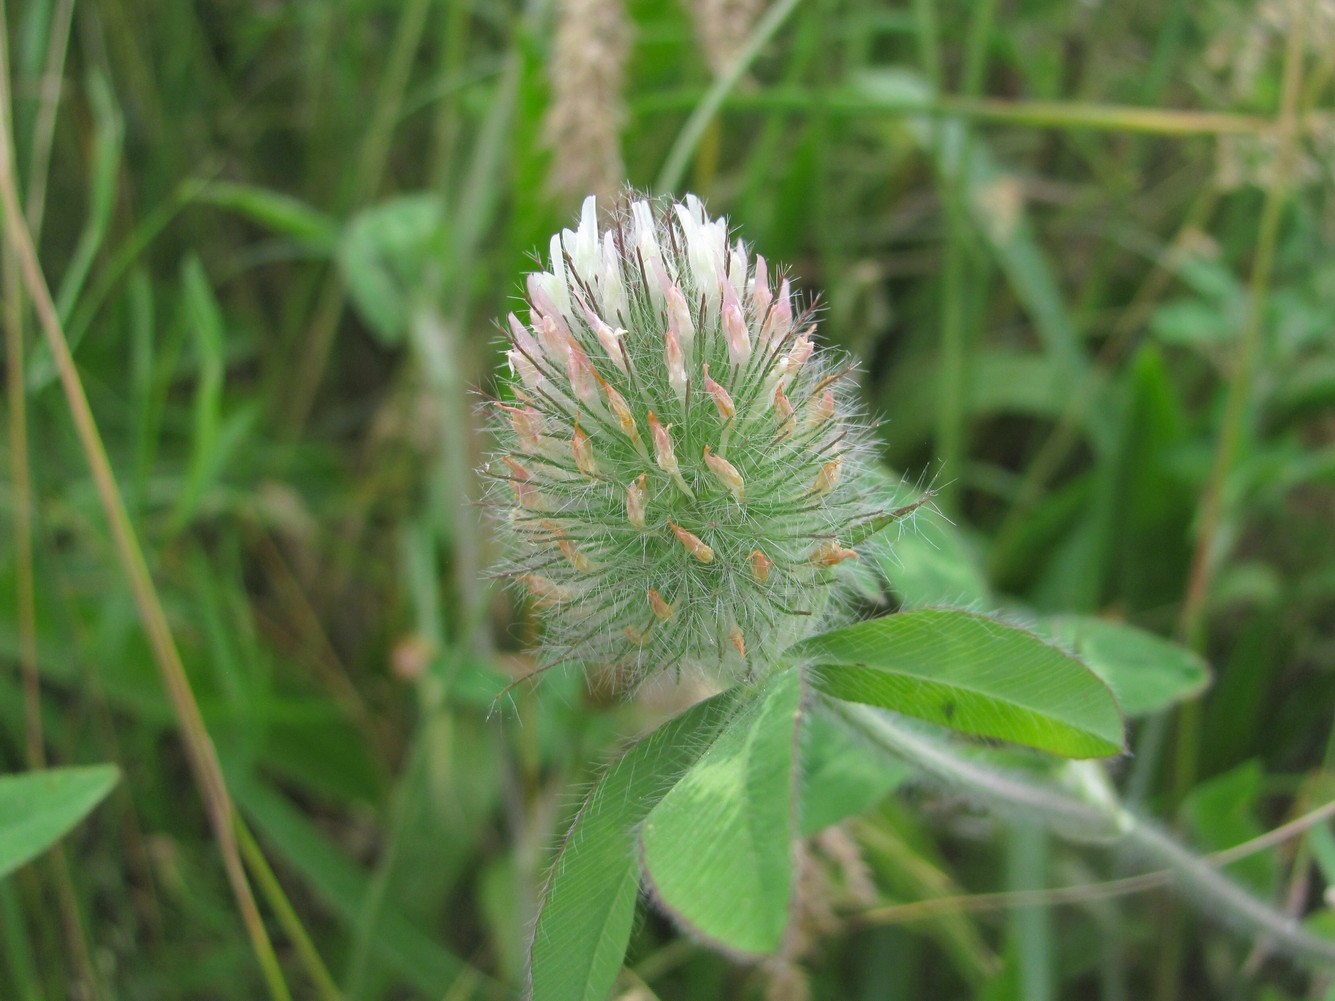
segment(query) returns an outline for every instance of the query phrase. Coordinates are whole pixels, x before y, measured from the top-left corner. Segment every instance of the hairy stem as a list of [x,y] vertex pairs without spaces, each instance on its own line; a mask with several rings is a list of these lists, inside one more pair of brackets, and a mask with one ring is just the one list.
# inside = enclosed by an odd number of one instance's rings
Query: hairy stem
[[1022,811],[1030,818],[1069,836],[1085,833],[1111,838],[1114,847],[1169,870],[1186,897],[1207,912],[1236,927],[1268,938],[1274,947],[1300,961],[1335,966],[1335,943],[1307,933],[1297,920],[1259,900],[1169,836],[1114,802],[1100,804],[1079,800],[1034,778],[991,766],[981,766],[944,741],[938,740],[893,714],[863,706],[832,702],[833,711],[856,731],[889,754],[905,760],[951,786],[992,804]]

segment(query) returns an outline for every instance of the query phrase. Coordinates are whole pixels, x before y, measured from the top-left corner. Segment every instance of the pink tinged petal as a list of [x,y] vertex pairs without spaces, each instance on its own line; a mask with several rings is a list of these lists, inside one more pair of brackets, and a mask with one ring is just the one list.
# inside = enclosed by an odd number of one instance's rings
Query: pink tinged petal
[[760,549],[751,552],[752,574],[757,582],[764,583],[768,580],[773,563]]
[[627,332],[621,328],[613,329],[589,308],[585,306],[585,313],[597,339],[610,360],[623,373],[627,372],[627,366],[622,352],[621,339]]
[[518,349],[512,349],[506,352],[507,360],[512,375],[517,375],[524,385],[529,389],[535,391],[540,387],[543,381],[543,377],[531,360]]
[[810,492],[818,496],[823,496],[831,492],[839,483],[842,455],[824,464],[821,468]]
[[813,426],[819,426],[832,418],[836,411],[836,403],[833,389],[826,389],[821,396],[810,404],[810,421]]
[[574,589],[557,583],[544,576],[533,574],[528,574],[517,578],[526,584],[531,592],[543,603],[559,603],[573,601],[577,595]]
[[745,504],[745,488],[743,478],[735,467],[725,459],[712,453],[707,444],[703,451],[704,461],[710,470],[724,487],[730,491],[739,504]]
[[767,317],[767,313],[773,300],[772,292],[768,284],[767,264],[763,256],[757,254],[752,291],[752,300],[757,324],[763,324]]
[[733,622],[729,631],[729,640],[742,658],[746,659],[746,650],[744,637],[739,627]]
[[633,527],[642,532],[645,528],[648,498],[647,481],[647,474],[642,474],[626,488],[626,506],[627,518]]
[[788,354],[781,358],[777,367],[780,374],[780,384],[789,386],[804,363],[809,359],[814,349],[810,335],[816,329],[812,326],[802,333],[794,343]]
[[585,475],[592,478],[597,477],[597,466],[594,458],[593,449],[588,437],[582,430],[577,422],[574,428],[572,443],[572,450],[577,468]]
[[734,302],[729,302],[723,309],[723,330],[731,362],[736,365],[744,364],[750,358],[751,350],[750,336],[740,306]]
[[650,410],[648,417],[657,463],[665,472],[676,477],[680,472],[668,429],[661,424],[654,413]]
[[581,572],[586,572],[591,568],[591,564],[587,557],[568,539],[560,539],[557,543],[558,548],[575,569]]
[[669,526],[688,553],[697,560],[703,563],[711,563],[714,558],[714,551],[697,536],[669,521]]
[[552,316],[540,314],[534,324],[543,353],[555,365],[564,366],[568,359],[570,338],[568,332],[563,332]]
[[790,283],[788,279],[783,279],[778,296],[762,329],[762,340],[768,343],[781,342],[790,334],[792,323],[792,312]]
[[530,355],[536,357],[541,353],[538,344],[526,326],[525,326],[512,311],[507,318],[512,341],[516,347]]
[[702,368],[704,376],[704,387],[713,400],[720,415],[725,421],[730,420],[735,416],[736,411],[734,403],[728,391],[709,376],[709,366],[705,364]]
[[679,400],[684,400],[686,395],[687,378],[683,354],[680,342],[674,330],[668,328],[665,337],[665,357],[669,383]]
[[796,420],[793,406],[784,394],[782,384],[775,389],[774,400],[775,411],[780,427],[780,436],[787,436],[795,430]]
[[814,324],[805,330],[798,338],[788,353],[788,357],[794,371],[809,359],[814,349],[811,336],[815,329]]
[[545,273],[530,273],[527,277],[527,288],[530,307],[530,322],[536,329],[542,316],[550,317],[561,333],[569,333],[563,315],[563,309],[551,293],[550,289],[557,286],[557,281],[552,275]]
[[509,457],[504,457],[504,461],[512,473],[511,485],[516,497],[517,503],[526,510],[539,511],[546,509],[546,504],[544,499],[534,483],[532,474],[520,463]]
[[617,420],[623,433],[633,442],[639,442],[638,429],[633,416],[624,398],[610,383],[603,381],[600,385],[606,396],[609,408]]
[[646,265],[650,270],[659,290],[665,299],[673,282],[661,259],[655,258],[646,260]]
[[530,451],[536,451],[540,444],[540,438],[543,427],[543,420],[540,414],[530,408],[518,408],[500,404],[501,409],[508,414],[510,426],[518,438],[522,447]]
[[837,541],[832,540],[823,544],[812,551],[809,557],[809,563],[820,566],[833,566],[845,560],[858,558],[858,554],[853,550],[840,546]]
[[670,285],[667,290],[667,308],[669,324],[677,332],[683,343],[688,349],[693,342],[695,334],[695,327],[691,317],[690,310],[683,293],[678,285]]
[[598,381],[597,376],[582,349],[572,339],[568,344],[567,371],[572,390],[577,398],[587,406],[591,406],[598,398]]
[[648,589],[647,596],[653,613],[659,621],[668,621],[674,613],[673,605],[664,600],[656,589]]

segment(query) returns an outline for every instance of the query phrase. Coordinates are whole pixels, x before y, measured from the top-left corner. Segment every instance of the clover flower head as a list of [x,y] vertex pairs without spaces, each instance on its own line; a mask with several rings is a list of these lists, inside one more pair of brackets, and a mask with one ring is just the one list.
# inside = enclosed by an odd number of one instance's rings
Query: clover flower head
[[709,218],[700,199],[688,194],[681,202],[626,197],[601,225],[594,197],[585,200],[577,228],[552,236],[546,270],[527,275],[527,318],[511,314],[507,321],[509,374],[495,407],[499,451],[487,469],[495,485],[491,498],[512,553],[502,571],[525,589],[544,613],[543,660],[613,665],[639,678],[655,670],[696,670],[725,680],[767,669],[784,648],[820,627],[829,607],[835,566],[858,555],[845,544],[878,515],[864,471],[868,428],[853,404],[846,361],[817,345],[811,309],[801,306],[788,280],[730,236],[726,220]]

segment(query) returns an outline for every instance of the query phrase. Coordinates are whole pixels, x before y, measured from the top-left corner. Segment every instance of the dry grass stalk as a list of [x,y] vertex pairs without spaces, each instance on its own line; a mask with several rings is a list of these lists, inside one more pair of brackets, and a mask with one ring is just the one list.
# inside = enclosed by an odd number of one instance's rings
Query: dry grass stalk
[[697,34],[704,48],[707,61],[713,74],[719,77],[725,72],[751,32],[764,6],[759,0],[693,0],[691,7],[695,20]]
[[624,100],[624,66],[629,52],[630,30],[622,0],[560,0],[557,10],[557,28],[551,64],[552,97],[544,123],[544,139],[554,153],[547,181],[555,194],[571,197],[592,194],[611,202],[622,184],[624,175],[619,133],[626,116]]

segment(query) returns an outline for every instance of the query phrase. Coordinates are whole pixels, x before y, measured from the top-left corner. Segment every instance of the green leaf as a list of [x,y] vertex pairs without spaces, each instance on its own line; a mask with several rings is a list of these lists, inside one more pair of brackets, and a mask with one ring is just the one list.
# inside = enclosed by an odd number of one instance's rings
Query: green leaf
[[1037,630],[1066,645],[1113,690],[1123,711],[1130,717],[1157,712],[1200,692],[1210,680],[1209,668],[1200,657],[1183,647],[1130,625],[1106,621],[1092,616],[1057,616],[1044,621]]
[[788,923],[792,873],[792,845],[796,832],[795,809],[796,729],[800,719],[801,677],[794,669],[776,672],[705,753],[649,814],[639,837],[647,879],[656,898],[684,928],[734,953],[766,955],[779,949]]
[[423,294],[428,262],[432,260],[432,244],[445,216],[439,199],[435,194],[424,193],[398,197],[365,210],[352,219],[339,245],[337,256],[340,269],[357,310],[384,345],[395,345],[403,340],[418,297]]
[[1078,660],[1027,631],[984,616],[949,609],[924,609],[896,614],[817,636],[798,644],[789,653],[810,663],[815,686],[829,696],[889,709],[967,733],[998,738],[1070,757],[1096,757],[1120,753],[1125,747],[1121,716],[1109,687]]
[[119,771],[114,765],[105,765],[59,768],[0,777],[0,878],[7,875],[51,846],[85,817],[111,790],[119,779]]
[[[1230,770],[1195,786],[1185,798],[1181,807],[1182,814],[1197,843],[1206,851],[1222,851],[1251,840],[1263,834],[1265,829],[1257,818],[1264,797],[1266,777],[1261,762],[1253,758]],[[1230,866],[1230,875],[1264,896],[1269,896],[1277,885],[1279,870],[1273,854],[1261,852],[1239,860]]]
[[804,720],[801,747],[800,792],[800,832],[805,838],[849,817],[864,813],[883,799],[909,777],[911,770],[907,764],[899,761],[889,762],[881,755],[869,753],[865,743],[853,735],[837,720],[822,713],[809,713]]
[[530,994],[533,1001],[602,1001],[612,988],[629,941],[640,879],[635,853],[636,827],[678,778],[701,753],[734,710],[735,694],[726,692],[689,709],[631,747],[595,784],[573,822],[549,876],[530,951]]

